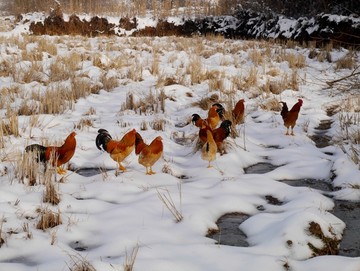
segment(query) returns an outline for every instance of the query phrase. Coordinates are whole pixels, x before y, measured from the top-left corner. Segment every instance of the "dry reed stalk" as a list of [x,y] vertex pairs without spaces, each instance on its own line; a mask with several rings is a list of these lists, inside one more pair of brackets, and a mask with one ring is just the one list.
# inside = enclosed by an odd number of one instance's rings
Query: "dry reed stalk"
[[[182,221],[183,217],[181,210],[182,209],[179,210],[175,204],[168,189],[164,189],[166,193],[161,193],[157,188],[157,193],[159,198],[166,208],[168,209],[175,219],[176,222],[178,222]],[[180,203],[180,209],[181,207],[182,196],[181,193],[181,185],[179,185]]]
[[132,250],[129,256],[126,250],[125,257],[125,261],[123,265],[124,271],[132,271],[134,270],[134,266],[138,253],[139,249],[139,245],[137,244]]
[[96,270],[88,260],[83,256],[79,254],[71,255],[69,253],[69,255],[71,262],[71,266],[68,266],[69,270],[70,271],[96,271]]
[[0,249],[4,243],[5,245],[5,237],[3,231],[3,225],[5,221],[6,221],[4,216],[3,216],[0,221]]

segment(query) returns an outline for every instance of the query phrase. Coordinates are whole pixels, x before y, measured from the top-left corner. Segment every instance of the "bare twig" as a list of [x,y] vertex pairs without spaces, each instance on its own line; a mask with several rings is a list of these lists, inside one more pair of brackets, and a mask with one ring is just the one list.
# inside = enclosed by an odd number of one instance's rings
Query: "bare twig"
[[356,76],[360,75],[360,71],[356,71],[360,68],[360,65],[359,65],[348,75],[335,80],[325,82],[331,87],[335,84],[342,81],[350,78]]
[[176,221],[177,222],[178,222],[182,221],[183,217],[180,209],[180,211],[179,211],[174,202],[168,190],[166,188],[166,193],[162,193],[157,190],[158,196],[159,198],[167,209],[169,210],[174,217]]

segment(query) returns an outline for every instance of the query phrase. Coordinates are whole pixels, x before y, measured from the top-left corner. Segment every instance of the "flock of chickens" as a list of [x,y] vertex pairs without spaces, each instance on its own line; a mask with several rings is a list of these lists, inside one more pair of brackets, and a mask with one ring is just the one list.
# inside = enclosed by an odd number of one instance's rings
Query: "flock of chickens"
[[[206,118],[202,118],[197,114],[192,114],[192,123],[199,128],[198,137],[201,144],[201,158],[208,162],[208,167],[211,167],[211,162],[215,160],[217,152],[223,153],[224,149],[223,142],[231,134],[231,126],[239,124],[244,122],[245,110],[244,99],[240,99],[231,111],[231,120],[224,119],[225,111],[224,107],[219,103],[213,104],[209,110]],[[146,144],[140,134],[134,129],[126,133],[121,140],[114,140],[107,130],[103,129],[99,129],[95,142],[98,149],[106,151],[115,162],[117,162],[120,170],[125,172],[126,168],[122,164],[125,158],[134,150],[136,155],[138,155],[138,162],[146,168],[146,174],[149,175],[156,173],[151,168],[159,159],[162,155],[163,151],[163,145],[161,136],[156,137],[150,144]],[[28,145],[25,149],[26,152],[35,152],[38,162],[50,163],[54,166],[59,174],[65,174],[66,170],[61,167],[72,158],[75,152],[76,146],[75,132],[71,132],[68,136],[62,146],[44,146],[37,144]],[[282,101],[282,108],[281,115],[285,126],[287,130],[286,135],[294,135],[293,130],[297,120],[299,112],[303,102],[300,98],[298,101],[289,111],[286,103]]]

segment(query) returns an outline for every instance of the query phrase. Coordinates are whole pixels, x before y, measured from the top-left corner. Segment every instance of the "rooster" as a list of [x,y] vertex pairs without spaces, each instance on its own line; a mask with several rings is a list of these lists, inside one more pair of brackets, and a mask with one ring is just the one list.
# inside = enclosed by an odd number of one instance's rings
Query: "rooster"
[[244,114],[245,112],[244,99],[240,99],[236,104],[233,110],[232,111],[232,118],[235,126],[236,125],[244,122]]
[[67,137],[63,145],[59,147],[55,146],[45,146],[38,144],[34,144],[26,146],[25,151],[28,152],[35,152],[37,156],[37,160],[40,162],[51,162],[53,166],[56,166],[57,173],[61,174],[65,174],[66,170],[60,167],[69,161],[73,156],[75,152],[76,146],[76,141],[75,137],[77,132],[71,132]]
[[211,129],[215,129],[220,121],[221,120],[223,119],[223,115],[225,110],[223,106],[221,104],[217,103],[216,103],[212,105],[208,112],[208,116],[206,120]]
[[291,131],[290,135],[294,135],[294,131],[293,130],[295,125],[298,118],[298,115],[300,111],[301,107],[303,103],[302,99],[298,99],[298,101],[289,111],[286,103],[284,102],[279,102],[282,103],[282,109],[281,113],[280,113],[282,117],[284,122],[284,126],[287,128],[286,135],[289,135],[289,129],[290,127]]
[[225,110],[223,106],[218,103],[214,103],[210,109],[209,109],[207,118],[205,119],[201,118],[199,114],[193,114],[192,117],[192,122],[196,127],[201,128],[202,128],[205,123],[207,125],[212,129],[216,128],[221,119],[223,119]]
[[120,170],[124,172],[127,169],[120,163],[135,149],[135,134],[137,133],[135,129],[133,129],[125,134],[120,141],[113,140],[111,136],[107,130],[103,129],[99,129],[98,134],[96,138],[96,145],[99,150],[103,149],[105,151],[110,154],[110,156],[114,161],[118,163]]
[[149,175],[155,174],[155,173],[152,169],[152,167],[159,159],[162,156],[163,150],[162,136],[157,136],[149,145],[145,143],[142,137],[139,133],[136,133],[135,148],[135,155],[139,155],[138,162],[146,168],[146,174]]
[[202,119],[199,114],[193,114],[192,116],[192,120],[191,120],[193,124],[194,125],[199,128],[201,128],[205,123],[206,125],[206,120]]
[[213,130],[212,131],[213,138],[217,146],[218,149],[222,154],[224,149],[223,147],[223,143],[225,139],[229,136],[231,132],[231,128],[232,122],[229,120],[224,120],[219,127]]
[[201,153],[201,158],[208,161],[208,168],[211,168],[211,162],[215,160],[216,158],[217,149],[217,145],[215,141],[214,140],[211,130],[206,130],[207,138],[205,143],[202,148]]

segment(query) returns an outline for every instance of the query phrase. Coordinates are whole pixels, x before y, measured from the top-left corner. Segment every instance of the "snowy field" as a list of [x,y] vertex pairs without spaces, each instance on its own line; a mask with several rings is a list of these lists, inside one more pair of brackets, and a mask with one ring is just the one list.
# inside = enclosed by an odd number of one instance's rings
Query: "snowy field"
[[[244,270],[293,271],[317,270],[338,271],[360,271],[360,259],[337,256],[313,256],[314,248],[322,249],[324,242],[309,232],[310,222],[318,223],[325,237],[340,240],[346,225],[331,213],[334,203],[332,198],[354,201],[360,200],[360,171],[351,154],[351,148],[359,149],[359,145],[344,139],[344,115],[348,121],[346,128],[348,133],[359,133],[359,89],[329,88],[326,82],[348,75],[353,69],[339,68],[337,62],[352,53],[345,49],[329,49],[330,62],[319,57],[309,58],[310,51],[322,54],[321,50],[254,41],[228,40],[213,37],[188,39],[183,38],[75,37],[33,37],[15,32],[19,29],[1,33],[0,56],[1,69],[0,84],[2,125],[9,125],[16,119],[18,134],[2,132],[0,155],[0,270],[28,271],[91,270],[101,271],[126,270],[134,256],[133,270],[162,271]],[[205,117],[208,111],[199,107],[199,102],[212,96],[228,110],[241,98],[245,99],[246,111],[245,123],[232,127],[234,136],[226,139],[227,153],[217,155],[213,168],[208,168],[196,147],[198,129],[190,122],[193,112]],[[29,176],[18,177],[25,146],[34,143],[61,145],[68,134],[76,130],[77,149],[64,176],[54,174],[50,178],[61,198],[57,206],[42,202],[46,185],[42,183],[42,166],[38,168],[36,185],[29,185]],[[164,155],[154,166],[155,175],[146,175],[134,152],[125,160],[126,172],[119,172],[109,154],[96,149],[95,140],[99,128],[107,129],[113,137],[118,139],[134,127],[148,143],[158,135],[163,136]],[[223,215],[234,211],[251,216],[239,227],[247,236],[249,247],[224,246],[207,237],[208,231],[217,229],[216,221]],[[43,101],[39,97],[50,91],[79,90],[74,87],[85,86],[97,90],[65,103],[63,112],[52,114],[19,114],[27,108],[35,112],[42,106],[39,101],[50,103],[63,98],[60,94]],[[278,101],[285,101],[290,108],[299,98],[304,101],[295,129],[295,136],[286,136]],[[292,187],[280,181],[303,179],[327,180],[337,189],[327,194],[305,187]],[[333,123],[327,134],[337,143],[322,149],[317,148],[311,138],[321,121],[330,119]],[[36,229],[43,210],[51,210],[60,216],[61,224],[44,230]],[[244,168],[261,162],[268,162],[279,167],[266,174],[244,174]],[[107,170],[88,177],[80,175],[76,169],[101,168]],[[163,203],[164,196],[171,201],[180,221]],[[282,205],[274,205],[265,200],[268,194],[281,201]],[[360,64],[359,52],[353,52],[354,67]],[[54,69],[61,64],[66,69]],[[84,84],[74,84],[79,78]],[[333,116],[326,114],[332,108]]]

